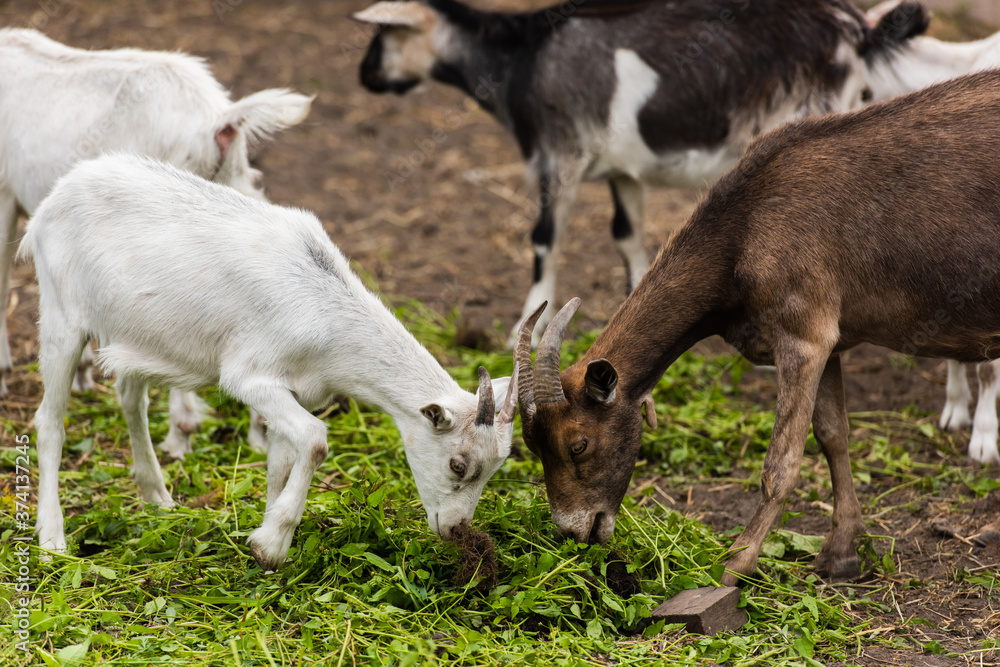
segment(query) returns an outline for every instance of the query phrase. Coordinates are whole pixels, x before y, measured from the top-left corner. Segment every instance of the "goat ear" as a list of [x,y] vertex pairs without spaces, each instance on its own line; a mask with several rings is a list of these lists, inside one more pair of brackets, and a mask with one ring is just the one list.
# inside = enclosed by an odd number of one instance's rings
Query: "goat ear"
[[603,403],[610,403],[615,399],[618,380],[618,373],[610,362],[605,359],[599,359],[589,363],[585,375],[585,386],[587,395],[596,401]]
[[237,134],[236,128],[232,124],[228,123],[215,132],[215,140],[220,152],[220,165],[225,161],[230,147]]
[[655,405],[651,394],[644,397],[642,405],[645,410],[645,420],[648,426],[652,429],[656,429],[657,425],[657,418],[655,410]]
[[351,15],[353,19],[363,23],[388,26],[401,26],[413,28],[422,28],[426,26],[430,17],[430,10],[418,2],[410,1],[383,1],[377,2],[366,9]]
[[450,410],[438,404],[434,403],[425,406],[420,409],[422,415],[429,420],[436,431],[443,432],[452,429],[454,425],[454,419]]

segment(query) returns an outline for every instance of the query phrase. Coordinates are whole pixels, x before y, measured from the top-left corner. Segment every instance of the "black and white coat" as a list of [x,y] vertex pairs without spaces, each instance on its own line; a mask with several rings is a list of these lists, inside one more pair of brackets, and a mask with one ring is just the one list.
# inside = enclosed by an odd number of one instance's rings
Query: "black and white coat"
[[544,301],[555,301],[556,256],[582,180],[607,180],[616,206],[611,229],[633,287],[649,266],[642,239],[644,182],[671,187],[707,187],[733,166],[753,137],[792,120],[815,114],[857,108],[873,97],[867,78],[868,64],[926,27],[926,16],[918,4],[902,23],[876,29],[846,0],[572,0],[549,10],[516,14],[480,12],[452,0],[425,0],[421,2],[379,2],[354,16],[357,20],[381,26],[361,67],[361,81],[370,91],[404,93],[428,78],[457,86],[473,96],[514,134],[540,190],[540,215],[530,237],[535,249],[534,284],[525,302],[522,320]]

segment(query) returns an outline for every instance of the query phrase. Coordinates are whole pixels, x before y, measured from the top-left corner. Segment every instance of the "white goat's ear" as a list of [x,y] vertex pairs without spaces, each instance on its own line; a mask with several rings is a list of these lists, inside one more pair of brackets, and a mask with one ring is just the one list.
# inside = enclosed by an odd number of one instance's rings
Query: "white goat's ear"
[[[509,376],[503,378],[493,379],[491,382],[495,406],[498,413],[501,409],[506,399],[511,379]],[[476,395],[478,401],[479,390],[477,388]]]
[[454,427],[454,419],[450,410],[438,404],[434,403],[420,408],[421,414],[431,422],[434,429],[440,432],[448,431]]
[[353,19],[363,23],[391,26],[403,26],[413,28],[422,28],[426,26],[431,16],[430,10],[419,2],[407,1],[380,1],[362,11],[352,14]]

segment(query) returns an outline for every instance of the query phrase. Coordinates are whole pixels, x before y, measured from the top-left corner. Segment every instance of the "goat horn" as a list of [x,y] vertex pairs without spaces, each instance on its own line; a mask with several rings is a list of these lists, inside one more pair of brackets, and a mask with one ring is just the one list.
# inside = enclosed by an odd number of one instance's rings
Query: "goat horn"
[[523,321],[519,328],[517,341],[515,347],[515,367],[519,376],[517,392],[522,420],[522,431],[528,431],[535,411],[535,407],[533,395],[533,376],[531,356],[531,341],[534,328],[537,321],[547,306],[547,301],[543,301],[535,311]]
[[480,366],[478,371],[479,377],[479,397],[477,414],[475,421],[475,426],[494,426],[495,405],[492,386],[490,376],[488,372],[484,367]]
[[549,324],[542,337],[536,357],[536,368],[538,372],[538,376],[535,380],[534,392],[537,405],[556,404],[566,401],[560,378],[560,358],[561,348],[566,329],[581,304],[580,297],[574,297],[561,309]]
[[497,425],[499,429],[510,424],[514,418],[518,396],[518,383],[519,369],[515,364],[508,387],[508,392],[497,419]]

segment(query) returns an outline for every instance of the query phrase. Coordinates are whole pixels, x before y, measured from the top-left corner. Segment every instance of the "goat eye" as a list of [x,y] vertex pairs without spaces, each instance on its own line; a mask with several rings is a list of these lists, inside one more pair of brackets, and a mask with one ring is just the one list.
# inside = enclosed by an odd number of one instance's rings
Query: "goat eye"
[[453,457],[450,462],[450,468],[454,473],[460,477],[464,477],[466,470],[466,464],[459,459]]
[[577,456],[583,453],[587,448],[588,443],[586,438],[575,443],[571,446],[570,451],[573,456]]

